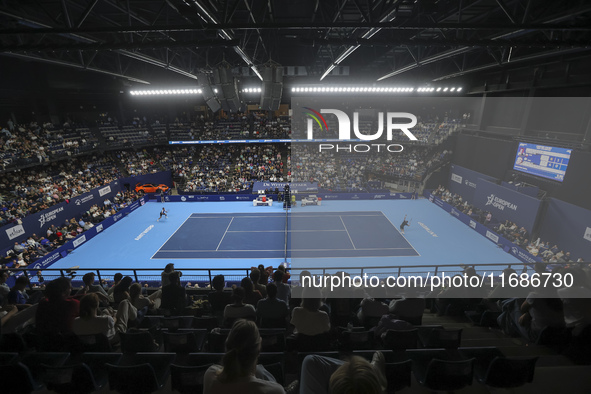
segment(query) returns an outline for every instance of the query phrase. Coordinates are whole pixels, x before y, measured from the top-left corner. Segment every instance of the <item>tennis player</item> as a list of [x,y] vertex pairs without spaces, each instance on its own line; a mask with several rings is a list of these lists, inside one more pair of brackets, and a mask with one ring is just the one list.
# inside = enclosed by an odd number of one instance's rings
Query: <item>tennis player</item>
[[164,209],[166,208],[162,208],[161,212],[160,210],[160,215],[158,219],[156,220],[159,221],[164,215],[167,219],[167,212],[169,212]]
[[404,219],[401,225],[400,226],[400,230],[403,235],[405,233],[404,229],[406,226],[410,226],[409,221],[406,220],[407,216],[406,214],[404,218]]

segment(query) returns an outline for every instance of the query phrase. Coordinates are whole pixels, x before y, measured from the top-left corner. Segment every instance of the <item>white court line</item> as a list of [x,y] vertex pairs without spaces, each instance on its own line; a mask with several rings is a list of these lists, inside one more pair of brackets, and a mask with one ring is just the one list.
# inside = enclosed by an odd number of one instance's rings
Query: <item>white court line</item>
[[[286,231],[284,230],[232,230],[226,232],[233,233],[241,233],[260,232],[274,232],[283,233]],[[316,230],[310,229],[312,230],[288,230],[288,232],[341,232],[346,231],[346,229],[340,230]]]
[[190,217],[190,215],[175,231],[172,235],[168,237],[166,241],[162,244],[158,250],[154,253],[150,259],[153,259],[154,257],[160,250],[168,241],[169,240],[174,236]]
[[352,245],[355,250],[357,249],[354,244],[350,235],[347,228],[346,227],[342,218],[342,216],[339,216],[340,219],[346,231]]
[[[309,217],[338,217],[337,213],[348,213],[346,212],[332,212],[332,214],[326,214],[322,215],[321,213],[315,214],[309,214],[291,213],[292,217],[300,218]],[[271,213],[264,215],[246,215],[234,216],[240,218],[264,218],[275,217],[279,218],[285,216],[282,214]],[[207,214],[191,214],[191,219],[210,218],[226,218],[229,216],[210,216]],[[360,216],[371,217],[384,216],[382,212],[375,214],[349,214],[344,216]],[[233,213],[229,213],[228,215],[235,214]],[[211,214],[214,215],[220,215],[218,214]],[[197,215],[199,216],[192,216]]]
[[[277,251],[284,251],[284,249],[276,250],[266,250],[258,249],[238,250],[234,249],[226,250],[219,250],[162,250],[159,252],[170,252],[174,253],[193,252],[233,252],[256,251],[264,252]],[[414,250],[414,248],[358,248],[354,250],[360,251],[377,250]],[[347,250],[349,249],[291,249],[291,251],[332,251]],[[392,257],[397,257],[396,255]]]
[[216,251],[218,250],[224,238],[234,219],[234,217],[233,216],[226,229],[226,230],[223,235],[216,249]]

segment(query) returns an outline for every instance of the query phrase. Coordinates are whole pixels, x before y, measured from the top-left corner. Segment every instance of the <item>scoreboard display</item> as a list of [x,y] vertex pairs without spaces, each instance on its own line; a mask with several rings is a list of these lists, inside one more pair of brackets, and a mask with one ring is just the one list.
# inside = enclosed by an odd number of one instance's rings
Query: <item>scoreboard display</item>
[[514,170],[562,182],[572,153],[572,149],[561,148],[527,143],[519,143],[514,166]]

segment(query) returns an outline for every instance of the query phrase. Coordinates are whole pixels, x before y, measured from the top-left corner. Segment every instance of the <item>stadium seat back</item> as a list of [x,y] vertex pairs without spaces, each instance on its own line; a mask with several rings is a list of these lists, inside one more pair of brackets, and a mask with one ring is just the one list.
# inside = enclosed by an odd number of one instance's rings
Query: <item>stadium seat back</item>
[[410,330],[387,330],[382,336],[383,343],[385,348],[391,350],[395,351],[399,351],[409,349],[416,349],[418,341],[418,329],[414,329]]
[[479,381],[489,386],[503,388],[510,388],[522,386],[527,383],[531,383],[534,379],[535,367],[538,357],[531,357],[527,358],[519,357],[497,357],[491,361],[484,376],[478,376]]
[[183,366],[171,364],[170,368],[171,378],[171,388],[183,394],[199,393],[203,392],[204,375],[210,365],[198,366]]
[[424,376],[418,377],[419,382],[426,387],[432,390],[458,390],[472,384],[474,367],[474,359],[458,361],[452,361],[433,359],[428,365]]
[[119,366],[110,364],[106,364],[108,368],[109,384],[110,389],[118,392],[122,394],[136,394],[151,393],[161,388],[153,368],[149,363],[142,364],[127,366]]
[[388,383],[388,394],[394,393],[403,389],[411,386],[412,378],[412,360],[401,361],[403,362],[391,363],[386,363],[386,376]]

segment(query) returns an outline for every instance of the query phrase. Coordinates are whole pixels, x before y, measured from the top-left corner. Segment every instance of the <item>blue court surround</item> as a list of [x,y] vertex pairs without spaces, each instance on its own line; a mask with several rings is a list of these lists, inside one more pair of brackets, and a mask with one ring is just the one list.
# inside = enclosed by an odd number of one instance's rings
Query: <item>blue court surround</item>
[[[199,238],[191,231],[179,231],[191,215],[203,215],[222,214],[226,219],[238,213],[259,216],[270,214],[285,217],[285,212],[279,204],[269,207],[253,207],[251,202],[187,202],[169,203],[149,202],[92,239],[76,248],[71,254],[55,263],[51,268],[68,268],[79,265],[78,275],[84,274],[84,269],[114,269],[101,274],[111,275],[118,271],[128,275],[136,268],[153,268],[153,274],[157,279],[167,263],[174,263],[177,269],[190,268],[211,269],[215,272],[216,268],[247,268],[261,264],[276,266],[284,261],[284,256],[272,257],[217,258],[152,258],[169,240],[184,236],[188,245],[199,245]],[[327,215],[330,211],[343,217],[342,213],[366,212],[371,215],[379,211],[390,223],[390,227],[398,233],[398,227],[406,214],[411,223],[406,229],[404,237],[419,255],[410,255],[354,257],[331,257],[301,258],[296,252],[291,260],[292,270],[301,267],[316,267],[333,272],[350,269],[354,273],[353,267],[376,267],[405,266],[403,273],[422,273],[424,269],[415,267],[421,265],[457,264],[459,272],[461,264],[507,263],[522,266],[521,262],[441,209],[425,199],[412,200],[323,201],[323,206],[296,207],[291,211],[295,214]],[[376,236],[382,248],[379,232],[374,230],[371,237],[355,234],[356,230],[362,232],[366,225],[357,229],[344,221],[356,247],[361,239],[371,243]],[[258,230],[276,230],[280,225],[281,245],[284,245],[284,229],[285,223],[284,219],[280,222],[265,220],[264,228]],[[213,230],[210,225],[196,220],[201,235]],[[168,217],[156,222],[163,205],[168,211]],[[319,221],[330,229],[334,229],[331,219]],[[249,239],[253,236],[250,224],[246,229]],[[232,271],[243,277],[246,270]],[[383,270],[366,270],[366,272],[387,272]],[[216,225],[223,227],[223,222],[215,221]],[[291,228],[300,228],[297,222]]]
[[287,258],[337,258],[419,256],[417,252],[395,228],[385,215],[379,211],[321,212],[306,211],[300,212],[295,211],[287,215],[280,213],[233,213],[191,214],[187,219],[155,254],[152,259],[203,259],[285,258],[285,245],[287,240]]

